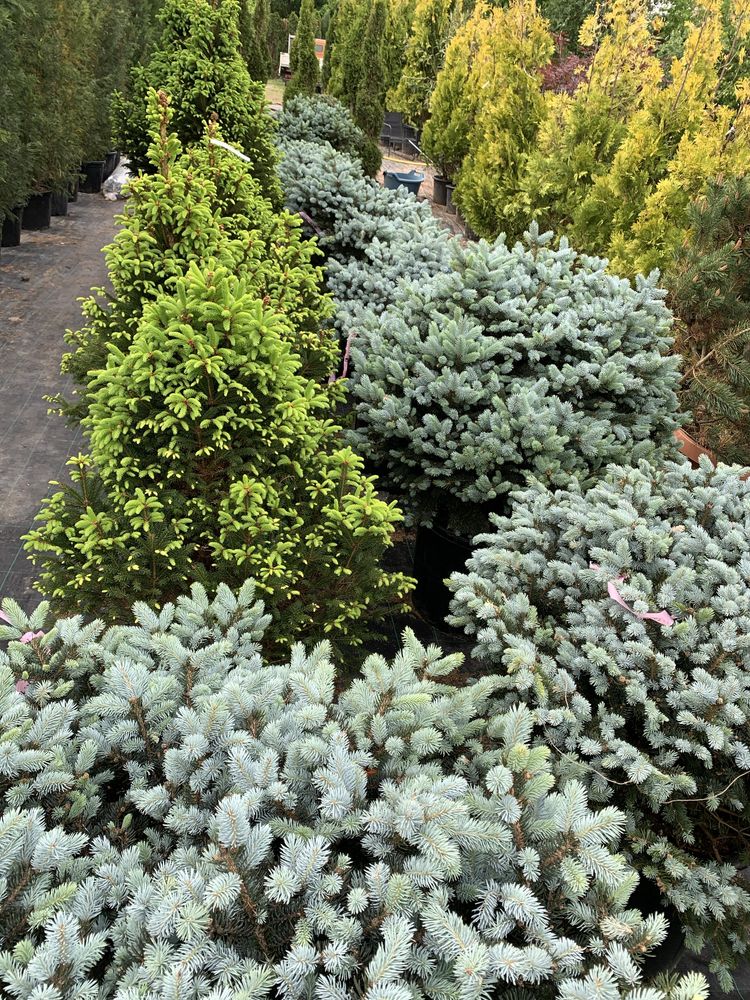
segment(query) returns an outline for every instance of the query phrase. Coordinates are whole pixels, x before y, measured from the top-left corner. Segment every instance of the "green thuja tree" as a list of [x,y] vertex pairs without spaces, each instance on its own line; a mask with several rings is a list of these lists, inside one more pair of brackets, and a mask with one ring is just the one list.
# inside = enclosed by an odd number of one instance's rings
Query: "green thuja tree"
[[475,87],[470,86],[470,74],[484,34],[488,31],[488,9],[480,3],[470,19],[456,32],[447,49],[444,65],[438,76],[430,102],[430,117],[423,130],[421,145],[425,153],[443,176],[450,179],[454,178],[470,149],[470,133],[478,106],[478,95]]
[[430,98],[443,63],[448,42],[461,22],[463,15],[463,5],[461,0],[417,0],[409,40],[405,51],[403,67],[398,84],[389,95],[388,102],[392,109],[401,112],[409,123],[421,127],[429,115]]
[[315,265],[316,246],[302,238],[300,218],[288,212],[276,213],[260,193],[247,164],[211,141],[218,134],[212,125],[201,143],[184,150],[171,130],[167,95],[151,93],[149,113],[153,137],[148,159],[153,171],[131,180],[122,228],[105,252],[109,271],[109,288],[97,290],[84,303],[85,326],[65,336],[73,350],[63,358],[63,371],[72,376],[78,388],[74,400],[55,399],[67,417],[78,422],[88,411],[89,387],[98,370],[105,367],[110,349],[127,350],[138,324],[144,306],[183,274],[189,263],[215,259],[248,281],[257,295],[290,320],[294,347],[305,374],[324,384],[336,364],[336,350],[326,323],[331,307],[321,291],[322,273]]
[[106,366],[92,382],[89,411],[83,422],[91,453],[70,459],[72,486],[62,486],[44,503],[26,546],[41,570],[39,585],[60,609],[118,620],[135,598],[159,603],[172,598],[196,579],[213,591],[222,581],[236,587],[252,574],[277,618],[272,641],[323,637],[331,631],[355,644],[368,632],[368,621],[405,595],[407,579],[381,570],[380,562],[400,515],[395,506],[377,498],[374,481],[362,475],[362,460],[341,444],[328,391],[302,375],[289,319],[266,304],[248,277],[238,277],[217,261],[194,264],[146,307],[130,341],[121,350],[111,345]]
[[338,29],[338,15],[339,5],[337,2],[329,16],[327,31],[324,37],[326,38],[326,46],[324,54],[324,60],[321,72],[321,83],[323,90],[328,90],[331,76],[331,62]]
[[334,40],[330,55],[330,67],[327,84],[328,92],[350,107],[357,89],[361,73],[362,39],[366,24],[369,8],[367,0],[340,0],[337,9]]
[[677,318],[677,348],[683,358],[683,390],[686,406],[692,413],[691,431],[701,444],[713,451],[724,460],[750,464],[750,228],[750,181],[747,177],[722,179],[711,183],[705,195],[691,206],[689,234],[667,276],[671,306]]
[[21,128],[21,147],[28,157],[33,188],[37,192],[63,190],[76,175],[83,155],[84,145],[92,120],[92,106],[94,98],[94,25],[90,6],[85,0],[74,6],[62,0],[26,0],[21,30],[18,35],[19,55],[32,81],[29,104],[23,109]]
[[254,8],[252,0],[238,0],[239,7],[238,20],[238,30],[241,54],[247,63],[253,39],[253,20]]
[[252,80],[240,51],[238,24],[239,10],[237,0],[166,0],[160,16],[163,27],[161,38],[147,65],[133,69],[130,95],[120,95],[115,103],[115,132],[119,147],[127,151],[136,171],[154,170],[148,154],[151,141],[147,96],[150,88],[162,89],[172,96],[173,128],[185,145],[200,141],[212,116],[217,115],[226,140],[239,147],[251,159],[253,172],[265,194],[275,203],[280,203],[272,120],[266,107],[264,84]]
[[250,42],[246,56],[249,72],[253,80],[265,83],[271,75],[272,71],[271,57],[269,45],[270,11],[270,5],[269,0],[256,0],[252,18],[252,28]]
[[0,78],[0,106],[3,110],[0,120],[0,222],[25,202],[32,180],[31,152],[25,139],[24,121],[32,106],[32,77],[23,60],[20,39],[25,10],[21,4],[11,4],[0,8],[0,64],[3,68]]
[[362,41],[361,71],[356,92],[353,96],[353,116],[356,123],[371,139],[379,136],[383,121],[385,108],[386,78],[386,67],[384,55],[384,39],[387,21],[387,0],[372,0]]
[[312,0],[302,0],[299,21],[290,56],[290,61],[293,72],[291,79],[285,90],[285,100],[297,95],[311,95],[317,92],[320,79],[320,67],[315,48],[314,19],[314,10]]

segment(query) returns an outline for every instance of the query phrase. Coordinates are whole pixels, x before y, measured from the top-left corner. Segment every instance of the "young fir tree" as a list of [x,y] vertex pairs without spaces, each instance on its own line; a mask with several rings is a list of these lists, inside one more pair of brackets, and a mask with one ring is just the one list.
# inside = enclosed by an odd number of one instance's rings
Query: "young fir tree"
[[683,393],[686,406],[692,414],[691,434],[723,460],[750,464],[750,227],[750,179],[742,177],[715,181],[690,210],[690,233],[667,276],[671,306],[677,318],[676,346],[683,358]]
[[251,35],[246,57],[249,72],[252,79],[264,83],[270,78],[273,70],[269,45],[270,15],[270,0],[256,0],[251,23]]
[[352,109],[354,120],[364,133],[372,139],[376,139],[380,134],[384,117],[386,87],[384,49],[384,40],[387,22],[387,0],[371,0],[365,31],[361,43],[361,71],[353,99]]
[[706,980],[692,972],[661,987],[649,982],[642,963],[665,937],[669,923],[661,912],[642,915],[631,898],[638,878],[617,850],[626,816],[611,806],[593,811],[580,781],[557,782],[550,748],[531,744],[533,718],[525,707],[489,715],[490,682],[457,687],[449,682],[462,657],[421,645],[408,630],[395,660],[369,656],[352,684],[340,683],[326,643],[276,659],[259,654],[269,621],[249,582],[235,595],[223,587],[212,601],[200,587],[159,612],[137,604],[134,623],[107,630],[75,619],[47,624],[44,607],[28,618],[6,601],[0,638],[12,640],[0,657],[0,714],[5,728],[0,776],[0,985],[18,1000],[159,997],[403,1000],[496,996],[516,988],[522,996],[620,1000],[708,1000]]
[[673,431],[680,426],[678,359],[669,356],[671,317],[654,275],[633,285],[608,273],[605,260],[577,254],[563,237],[555,248],[552,235],[532,226],[524,242],[509,247],[502,236],[495,244],[479,243],[452,246],[452,268],[429,279],[401,283],[385,310],[362,316],[352,348],[357,426],[351,437],[373,460],[384,465],[390,485],[403,496],[413,519],[420,523],[447,522],[466,535],[485,525],[488,506],[506,504],[512,484],[534,481],[551,488],[575,481],[588,486],[604,473],[608,464],[669,455],[675,450]]
[[330,631],[356,644],[368,630],[368,621],[405,595],[409,581],[380,569],[380,560],[401,514],[376,496],[374,480],[363,477],[361,460],[341,442],[329,392],[300,373],[300,362],[291,345],[295,334],[290,320],[264,303],[249,277],[237,277],[221,263],[209,260],[191,267],[146,307],[134,333],[122,350],[111,345],[105,369],[97,373],[90,388],[90,406],[83,423],[91,453],[70,459],[73,487],[63,486],[46,501],[27,540],[28,551],[41,566],[40,587],[60,609],[118,619],[135,598],[158,603],[172,598],[196,579],[214,590],[221,581],[236,586],[253,574],[275,615],[274,641],[285,641],[305,636],[320,640]]
[[226,141],[240,147],[252,162],[252,168],[264,194],[276,204],[280,203],[272,120],[267,109],[264,84],[251,79],[239,47],[237,0],[165,0],[160,16],[163,28],[159,45],[146,65],[133,70],[131,92],[127,97],[120,95],[115,104],[115,132],[120,148],[127,150],[134,168],[139,171],[154,170],[148,154],[151,141],[147,96],[150,88],[165,90],[172,98],[173,126],[184,145],[201,141],[211,116],[217,115]]
[[331,309],[321,291],[322,273],[313,265],[317,254],[314,245],[302,238],[300,219],[286,212],[277,214],[260,193],[247,164],[210,141],[220,134],[211,124],[202,142],[185,151],[170,128],[169,100],[164,93],[149,96],[152,144],[148,156],[153,172],[132,179],[122,228],[106,251],[110,289],[96,291],[82,307],[87,321],[81,330],[65,335],[74,350],[63,358],[63,369],[78,385],[78,398],[73,401],[56,400],[68,417],[79,421],[88,411],[90,383],[105,365],[110,349],[126,350],[138,325],[144,304],[169,287],[191,262],[219,261],[236,275],[248,278],[259,297],[290,320],[295,351],[301,360],[303,372],[323,385],[336,365],[336,348],[325,322]]
[[348,110],[334,98],[327,95],[318,95],[311,97],[293,97],[285,103],[279,126],[279,138],[283,145],[293,142],[329,144],[336,150],[361,162],[364,171],[371,176],[377,173],[382,161],[382,156],[376,143],[357,126]]
[[314,19],[313,0],[302,0],[297,31],[293,42],[290,58],[293,73],[284,93],[285,101],[292,97],[302,95],[312,95],[317,92],[320,79],[320,68],[315,46]]

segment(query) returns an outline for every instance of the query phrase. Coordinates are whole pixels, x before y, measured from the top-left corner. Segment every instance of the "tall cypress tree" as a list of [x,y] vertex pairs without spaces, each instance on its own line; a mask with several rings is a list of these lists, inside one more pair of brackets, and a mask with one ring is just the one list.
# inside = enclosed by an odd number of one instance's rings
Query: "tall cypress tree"
[[253,80],[265,83],[270,77],[272,69],[269,45],[270,10],[270,0],[256,0],[252,18],[250,43],[246,56],[249,73]]
[[372,0],[362,45],[361,70],[352,110],[355,121],[368,136],[375,137],[379,135],[383,120],[385,107],[386,69],[384,54],[384,40],[387,18],[387,7],[386,0]]
[[285,100],[290,97],[300,95],[310,95],[315,93],[320,79],[320,69],[317,55],[315,49],[314,20],[314,10],[312,0],[302,0],[297,31],[292,46],[290,60],[293,71],[293,76],[285,91]]
[[128,151],[135,169],[145,171],[153,170],[148,155],[150,141],[147,111],[147,95],[150,88],[164,90],[170,95],[174,111],[173,126],[183,143],[188,145],[202,139],[208,122],[215,113],[227,141],[242,148],[252,161],[254,174],[264,192],[277,205],[282,200],[277,176],[273,123],[267,110],[264,84],[252,80],[240,51],[238,0],[166,0],[161,15],[163,30],[159,45],[146,66],[134,68],[131,95],[116,102],[115,131],[121,148]]

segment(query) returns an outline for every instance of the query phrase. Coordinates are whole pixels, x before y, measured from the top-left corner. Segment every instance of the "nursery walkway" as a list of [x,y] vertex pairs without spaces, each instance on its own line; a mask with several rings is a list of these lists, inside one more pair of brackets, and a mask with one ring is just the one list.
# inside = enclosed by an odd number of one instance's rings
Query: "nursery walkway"
[[29,528],[51,481],[63,476],[67,458],[81,449],[80,431],[69,428],[61,417],[47,414],[48,405],[43,398],[64,388],[68,382],[59,373],[60,358],[66,347],[63,338],[65,329],[78,327],[81,315],[78,298],[106,281],[106,266],[100,249],[111,241],[115,231],[114,216],[123,207],[98,195],[80,195],[78,201],[70,205],[68,217],[54,217],[50,230],[23,233],[21,246],[0,250],[0,597],[11,596],[29,611],[39,599],[32,586],[35,573],[21,547],[20,538]]

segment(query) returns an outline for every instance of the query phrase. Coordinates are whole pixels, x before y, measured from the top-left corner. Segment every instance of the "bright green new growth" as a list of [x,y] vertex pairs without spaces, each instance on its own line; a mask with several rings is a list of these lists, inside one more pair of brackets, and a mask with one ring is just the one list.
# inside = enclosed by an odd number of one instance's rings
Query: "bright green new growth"
[[297,30],[292,45],[291,61],[293,74],[284,92],[285,102],[294,96],[315,94],[320,80],[320,68],[315,48],[315,36],[313,23],[314,11],[312,0],[302,0]]
[[[268,621],[249,581],[235,597],[223,587],[211,603],[200,586],[159,613],[137,604],[134,625],[110,628],[69,619],[0,655],[0,713],[5,727],[0,778],[3,878],[0,884],[0,980],[20,1000],[47,996],[52,982],[60,1000],[180,996],[389,1000],[476,998],[513,986],[532,988],[541,999],[606,996],[616,1000],[665,1000],[663,990],[642,986],[641,960],[665,935],[664,915],[643,916],[627,904],[637,878],[615,849],[625,817],[614,807],[592,812],[579,782],[556,787],[547,748],[530,746],[531,713],[523,707],[486,719],[490,682],[455,688],[443,679],[460,665],[460,657],[421,646],[410,632],[392,663],[373,655],[339,696],[327,643],[307,652],[297,645],[282,663],[264,661],[259,652]],[[0,631],[5,638],[46,629],[44,607],[28,619],[10,602],[4,603],[13,625]],[[671,1000],[707,1000],[705,980],[690,974],[669,990]],[[17,678],[26,681],[25,695],[14,689]]]
[[556,748],[563,776],[585,782],[593,799],[618,805],[628,816],[628,840],[636,865],[654,877],[683,916],[689,946],[699,952],[709,937],[717,967],[733,967],[750,942],[750,889],[736,873],[750,859],[750,839],[746,821],[750,795],[750,484],[739,479],[739,468],[712,467],[706,459],[698,471],[685,464],[613,466],[592,490],[551,493],[536,488],[516,493],[510,517],[495,519],[496,532],[482,536],[464,574],[454,574],[451,622],[477,638],[475,654],[503,675],[502,686],[508,693],[503,708],[520,701],[534,710],[539,741]]
[[379,563],[400,515],[395,505],[378,500],[374,480],[362,476],[362,461],[340,442],[340,430],[332,421],[335,396],[300,372],[301,362],[291,346],[295,331],[290,319],[264,304],[249,277],[236,277],[223,263],[208,261],[195,265],[145,307],[140,321],[123,349],[110,345],[106,366],[90,383],[89,412],[83,422],[92,453],[70,459],[74,488],[62,487],[44,505],[27,543],[33,559],[42,565],[40,587],[61,609],[118,618],[134,598],[158,602],[170,599],[196,579],[213,589],[222,581],[236,586],[252,574],[275,612],[275,640],[335,633],[356,642],[367,630],[367,620],[398,600],[409,587],[403,576],[383,572]]
[[177,137],[170,132],[171,117],[167,95],[151,93],[148,103],[152,142],[149,152],[150,173],[136,177],[129,183],[129,196],[120,231],[106,253],[111,289],[97,291],[84,303],[85,327],[66,336],[74,351],[63,358],[63,370],[71,374],[78,385],[79,401],[56,400],[68,417],[79,420],[87,411],[89,386],[96,373],[105,366],[110,346],[126,351],[138,324],[145,304],[173,285],[191,263],[217,261],[248,281],[248,288],[290,321],[289,337],[306,373],[323,383],[336,366],[337,348],[324,324],[332,308],[321,290],[322,272],[312,264],[317,254],[314,244],[303,239],[298,218],[288,212],[276,213],[261,194],[246,163],[211,142],[221,134],[212,124],[201,142],[184,151]]
[[275,204],[280,203],[272,120],[266,107],[264,85],[252,80],[240,50],[237,0],[165,0],[160,17],[164,26],[160,42],[147,64],[133,69],[131,94],[127,97],[119,96],[115,111],[115,131],[120,148],[127,150],[134,168],[140,172],[154,169],[148,153],[152,142],[147,100],[150,89],[165,90],[171,96],[173,115],[172,126],[184,146],[201,142],[211,117],[217,115],[225,140],[241,148],[252,162],[252,172],[265,196]]
[[679,424],[677,358],[667,356],[671,318],[653,278],[632,284],[607,273],[604,260],[577,254],[564,239],[553,249],[552,236],[532,227],[524,242],[508,248],[502,237],[494,244],[454,245],[452,271],[398,287],[392,302],[378,317],[372,312],[361,317],[352,351],[358,425],[354,437],[368,455],[386,465],[389,480],[409,499],[411,517],[423,523],[458,511],[464,520],[469,508],[500,502],[514,486],[535,479],[548,486],[593,482],[610,463],[667,454],[673,449],[672,433]]

